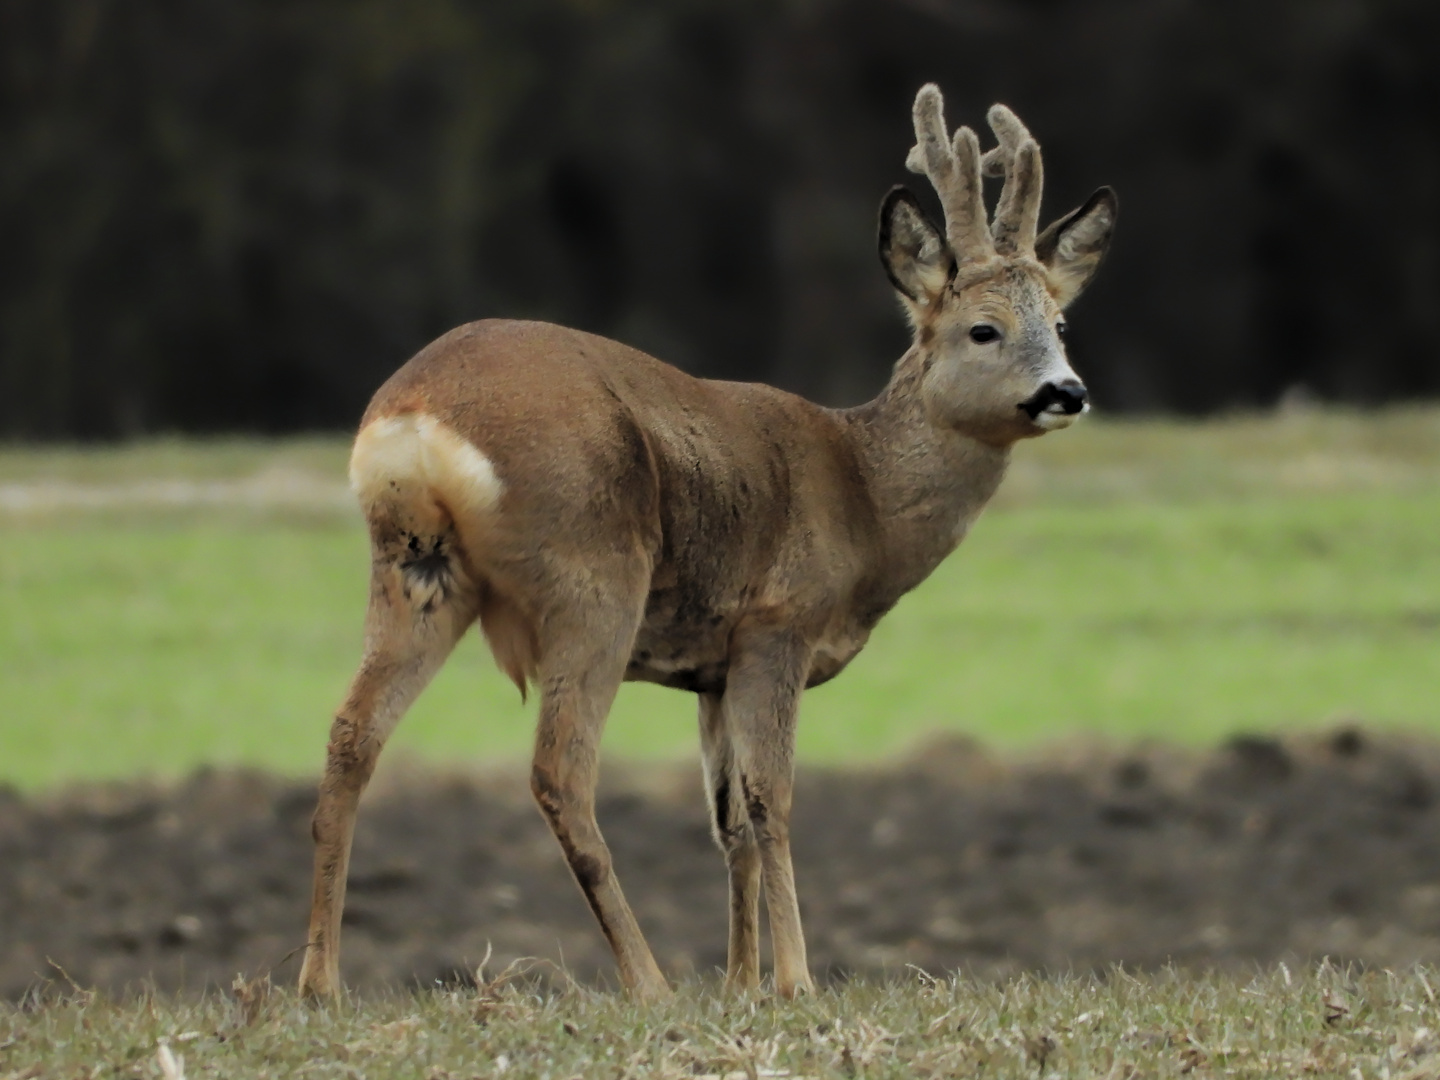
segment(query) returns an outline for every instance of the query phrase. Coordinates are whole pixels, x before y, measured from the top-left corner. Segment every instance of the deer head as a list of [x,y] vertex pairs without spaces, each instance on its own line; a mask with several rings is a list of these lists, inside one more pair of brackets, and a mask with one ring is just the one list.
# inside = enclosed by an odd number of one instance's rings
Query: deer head
[[[1038,232],[1043,170],[1038,144],[1011,110],[997,103],[987,115],[999,145],[982,155],[975,132],[964,125],[948,136],[940,90],[931,83],[919,90],[913,109],[916,142],[906,162],[910,170],[928,176],[944,207],[944,232],[928,219],[910,190],[896,186],[881,204],[879,240],[880,256],[914,326],[922,402],[932,422],[998,446],[1068,426],[1088,408],[1086,389],[1068,362],[1064,346],[1064,309],[1078,296],[1099,266],[1113,232],[1118,206],[1114,191],[1102,186],[1080,207]],[[992,220],[987,222],[981,175],[1003,177],[1004,183]]]

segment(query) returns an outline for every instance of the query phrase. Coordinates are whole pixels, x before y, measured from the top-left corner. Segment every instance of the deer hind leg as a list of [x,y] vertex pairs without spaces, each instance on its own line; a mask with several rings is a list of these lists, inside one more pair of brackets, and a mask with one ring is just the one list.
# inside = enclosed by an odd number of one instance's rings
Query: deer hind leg
[[729,928],[727,958],[726,989],[731,990],[755,989],[759,981],[759,905],[762,858],[745,803],[733,744],[725,724],[721,696],[702,693],[699,697],[699,718],[705,789],[711,815],[713,835],[726,860],[729,882]]
[[592,592],[581,618],[564,614],[548,619],[542,632],[539,668],[541,703],[531,781],[533,796],[561,847],[573,876],[613,950],[623,986],[638,998],[659,998],[670,991],[616,879],[610,851],[595,819],[595,790],[598,777],[598,746],[604,722],[623,677],[643,607],[646,583],[642,579],[597,604]]
[[810,664],[810,651],[795,633],[781,628],[758,627],[737,629],[722,707],[724,722],[733,746],[744,808],[759,849],[766,903],[769,915],[777,993],[786,998],[814,990],[808,967],[791,859],[789,821],[792,798],[795,730],[799,700]]
[[443,512],[372,523],[372,574],[363,659],[331,727],[326,765],[312,826],[316,846],[313,896],[306,953],[299,981],[300,992],[313,998],[339,994],[339,938],[356,809],[385,741],[408,708],[442,664],[476,616],[478,592],[462,566],[453,527]]

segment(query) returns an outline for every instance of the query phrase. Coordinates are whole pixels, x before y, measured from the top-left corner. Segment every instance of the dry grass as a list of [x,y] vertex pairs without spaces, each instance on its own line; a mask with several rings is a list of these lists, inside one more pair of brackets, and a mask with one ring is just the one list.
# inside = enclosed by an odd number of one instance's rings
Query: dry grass
[[1000,986],[924,976],[881,984],[850,984],[791,1004],[761,995],[729,1000],[698,984],[685,988],[668,1004],[642,1008],[614,995],[567,987],[557,990],[502,977],[472,988],[349,1002],[336,1009],[311,1009],[264,981],[237,980],[233,992],[186,1003],[144,995],[116,1001],[74,991],[52,998],[41,992],[19,1006],[0,1006],[0,1077],[69,1076],[415,1077],[436,1080],[454,1077],[727,1077],[1036,1077],[1287,1076],[1419,1078],[1440,1076],[1440,1040],[1433,970],[1354,972],[1323,966],[1295,975],[1284,968],[1251,977],[1111,973],[1107,978],[1024,977]]

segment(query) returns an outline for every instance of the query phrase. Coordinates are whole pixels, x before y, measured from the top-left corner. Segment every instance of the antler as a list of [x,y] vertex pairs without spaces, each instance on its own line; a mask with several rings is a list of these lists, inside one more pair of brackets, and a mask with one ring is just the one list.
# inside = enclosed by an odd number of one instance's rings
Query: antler
[[[1034,254],[1043,176],[1039,147],[1022,122],[1006,105],[993,105],[986,117],[1000,144],[981,157],[977,137],[969,127],[958,127],[952,139],[946,136],[942,96],[936,84],[927,84],[918,92],[913,111],[917,143],[907,156],[907,168],[927,176],[941,199],[945,211],[947,239],[960,263],[983,261],[994,255]],[[992,223],[987,229],[981,182],[981,174],[1006,178]]]
[[944,209],[947,238],[956,257],[961,264],[989,259],[995,251],[986,222],[981,186],[979,139],[969,127],[962,126],[955,131],[953,141],[946,133],[941,92],[935,84],[925,84],[918,93],[912,110],[917,143],[907,156],[907,168],[927,176],[940,198]]
[[988,110],[987,119],[1000,144],[985,155],[982,163],[986,176],[1004,176],[1005,181],[991,228],[996,252],[1002,254],[1034,254],[1043,182],[1043,169],[1038,145],[1022,122],[1007,106],[996,104]]

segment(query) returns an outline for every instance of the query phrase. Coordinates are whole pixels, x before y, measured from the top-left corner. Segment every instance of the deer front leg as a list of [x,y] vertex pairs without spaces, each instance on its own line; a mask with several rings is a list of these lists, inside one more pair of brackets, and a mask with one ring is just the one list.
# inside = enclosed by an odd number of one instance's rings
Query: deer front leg
[[795,728],[799,700],[809,668],[812,652],[800,636],[787,628],[760,627],[737,630],[722,706],[724,722],[734,749],[744,809],[758,846],[771,931],[777,993],[786,998],[813,991],[795,887],[789,841],[789,819],[792,799]]
[[730,991],[756,988],[759,981],[759,903],[761,879],[760,852],[742,794],[742,788],[719,694],[700,694],[699,713],[702,754],[707,800],[711,814],[713,835],[726,860],[729,882],[729,924],[726,987]]

